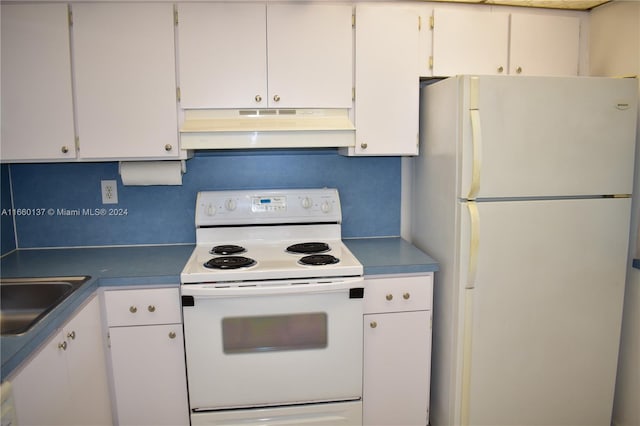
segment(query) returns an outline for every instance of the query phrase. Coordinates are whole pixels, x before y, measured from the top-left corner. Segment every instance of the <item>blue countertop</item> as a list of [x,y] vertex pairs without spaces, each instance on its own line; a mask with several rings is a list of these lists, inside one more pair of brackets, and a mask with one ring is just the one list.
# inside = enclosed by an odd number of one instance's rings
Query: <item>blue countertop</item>
[[[29,331],[20,336],[4,336],[0,337],[1,380],[5,380],[25,359],[68,321],[75,311],[87,301],[100,286],[140,286],[149,285],[158,286],[171,285],[178,286],[180,282],[180,273],[193,250],[194,245],[165,245],[159,246],[106,247],[88,248],[40,249],[17,250],[0,259],[0,272],[3,278],[20,277],[77,276],[88,274],[91,278]],[[410,274],[434,272],[438,270],[438,262],[400,238],[365,238],[361,239],[348,239],[344,242],[363,265],[365,275],[390,274]]]
[[429,256],[408,242],[398,237],[391,237],[387,238],[371,238],[349,239],[342,240],[363,265],[364,269],[364,275],[403,274],[413,274],[434,272],[439,270],[439,264]]
[[91,278],[53,310],[42,320],[23,335],[0,337],[1,379],[2,381],[36,349],[65,324],[77,309],[86,302],[99,286],[170,285],[178,286],[180,272],[193,250],[194,245],[168,245],[166,246],[148,246],[17,250],[0,259],[0,271],[3,278],[18,277],[74,276],[89,275]]

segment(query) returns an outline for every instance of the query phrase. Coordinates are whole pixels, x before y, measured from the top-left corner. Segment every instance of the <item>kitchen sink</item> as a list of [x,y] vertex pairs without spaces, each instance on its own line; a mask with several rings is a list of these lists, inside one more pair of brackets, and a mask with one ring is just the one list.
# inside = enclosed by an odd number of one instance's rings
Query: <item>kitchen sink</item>
[[73,276],[68,277],[20,278],[6,278],[0,279],[0,336],[24,334],[89,279],[89,276]]

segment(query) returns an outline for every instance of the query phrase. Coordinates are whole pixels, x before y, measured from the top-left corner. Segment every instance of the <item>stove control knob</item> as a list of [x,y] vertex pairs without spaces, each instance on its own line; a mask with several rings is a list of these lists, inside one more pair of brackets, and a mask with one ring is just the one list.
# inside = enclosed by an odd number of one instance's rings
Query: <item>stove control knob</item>
[[326,201],[321,204],[321,209],[323,213],[327,213],[331,212],[332,208],[332,206],[328,201],[327,203]]
[[226,210],[230,211],[234,211],[236,209],[237,205],[236,201],[233,199],[229,199],[225,202],[225,206]]
[[210,203],[206,206],[205,207],[205,211],[206,215],[210,216],[214,216],[216,213],[216,209],[214,205]]
[[312,200],[308,197],[304,197],[301,201],[301,204],[304,209],[309,209],[313,204]]

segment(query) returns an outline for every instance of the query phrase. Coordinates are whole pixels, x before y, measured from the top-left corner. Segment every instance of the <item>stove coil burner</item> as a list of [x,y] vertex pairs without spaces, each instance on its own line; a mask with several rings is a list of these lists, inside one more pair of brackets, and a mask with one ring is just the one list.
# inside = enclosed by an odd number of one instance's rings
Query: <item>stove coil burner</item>
[[244,247],[236,245],[220,245],[213,247],[210,251],[211,254],[224,255],[231,255],[243,253],[247,250]]
[[331,255],[321,254],[315,254],[313,255],[305,256],[300,259],[299,263],[306,265],[311,265],[315,266],[335,264],[339,262],[339,259]]
[[205,267],[212,269],[219,269],[226,270],[243,268],[252,266],[256,264],[256,261],[250,258],[245,257],[241,256],[225,256],[223,257],[216,257],[211,259],[204,264]]
[[325,243],[321,242],[306,242],[292,245],[287,247],[286,251],[290,253],[306,254],[319,253],[323,253],[329,251],[330,249],[329,245]]

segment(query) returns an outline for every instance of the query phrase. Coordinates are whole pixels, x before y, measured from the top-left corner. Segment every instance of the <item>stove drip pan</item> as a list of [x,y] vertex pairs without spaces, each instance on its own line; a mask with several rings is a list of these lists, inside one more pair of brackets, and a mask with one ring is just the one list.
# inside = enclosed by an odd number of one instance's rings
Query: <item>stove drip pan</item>
[[329,245],[323,242],[306,242],[292,245],[287,247],[286,251],[290,253],[305,254],[319,253],[323,253],[329,251],[330,249]]
[[220,245],[213,247],[210,251],[211,254],[224,255],[232,255],[246,252],[246,249],[242,246],[230,244],[231,245]]
[[304,265],[310,265],[314,266],[329,265],[338,263],[339,259],[331,255],[321,254],[313,254],[315,255],[303,256],[298,262]]
[[241,256],[225,256],[223,257],[216,257],[211,259],[204,264],[205,267],[212,269],[220,269],[225,270],[232,269],[236,269],[253,266],[257,262],[253,259]]

